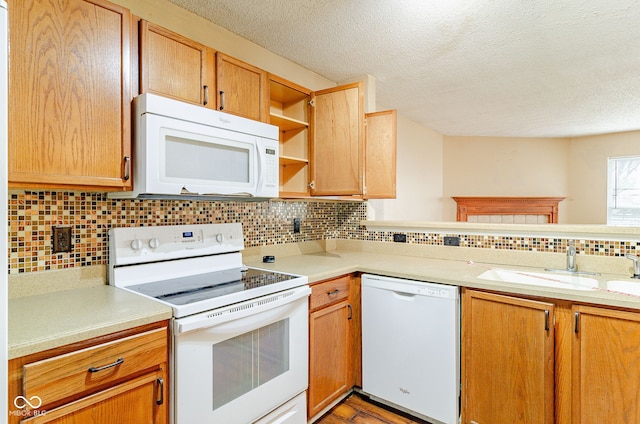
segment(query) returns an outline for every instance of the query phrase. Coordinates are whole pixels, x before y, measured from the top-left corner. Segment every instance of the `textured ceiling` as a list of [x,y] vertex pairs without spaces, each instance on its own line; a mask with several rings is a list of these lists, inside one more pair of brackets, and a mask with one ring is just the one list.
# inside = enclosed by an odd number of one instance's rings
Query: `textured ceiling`
[[560,137],[607,133],[640,129],[640,0],[562,0],[556,1],[504,0],[169,0],[174,3],[321,75],[338,82],[369,74],[376,79],[377,104],[396,109],[404,116],[446,135]]

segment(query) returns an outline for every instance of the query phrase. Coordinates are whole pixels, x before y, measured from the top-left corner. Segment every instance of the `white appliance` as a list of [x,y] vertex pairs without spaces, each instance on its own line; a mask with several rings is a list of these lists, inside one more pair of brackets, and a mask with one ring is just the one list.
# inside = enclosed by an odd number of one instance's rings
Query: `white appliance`
[[374,399],[388,404],[434,423],[457,424],[459,417],[460,374],[459,291],[458,287],[364,274],[362,278],[362,353],[363,391]]
[[310,291],[307,277],[243,267],[240,252],[244,247],[241,224],[202,224],[173,226],[117,228],[110,230],[109,282],[113,285],[170,305],[175,313],[172,321],[171,414],[174,424],[213,423],[306,424],[306,389],[308,385],[308,298]]
[[255,197],[260,198],[279,197],[279,129],[275,126],[218,111],[147,93],[134,98],[135,129],[134,148],[133,191],[108,193],[110,197],[119,198],[185,196],[201,195],[218,197],[223,196]]

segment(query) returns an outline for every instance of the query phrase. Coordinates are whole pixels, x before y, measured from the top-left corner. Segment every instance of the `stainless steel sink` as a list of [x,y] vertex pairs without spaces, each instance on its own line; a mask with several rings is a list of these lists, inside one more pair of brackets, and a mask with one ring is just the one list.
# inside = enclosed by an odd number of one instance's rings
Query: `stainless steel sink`
[[495,268],[486,271],[479,275],[478,278],[486,280],[505,282],[520,284],[559,288],[577,290],[590,290],[598,288],[598,280],[580,275],[522,271]]

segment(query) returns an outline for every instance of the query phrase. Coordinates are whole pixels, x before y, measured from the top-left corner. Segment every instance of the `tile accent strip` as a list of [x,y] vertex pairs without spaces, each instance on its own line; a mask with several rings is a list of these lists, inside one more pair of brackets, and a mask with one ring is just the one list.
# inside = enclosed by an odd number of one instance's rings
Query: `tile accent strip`
[[[108,229],[113,227],[242,222],[246,247],[330,239],[348,239],[393,242],[393,232],[368,230],[359,223],[366,219],[366,204],[361,202],[303,201],[272,200],[263,202],[163,200],[134,200],[108,199],[104,193],[89,193],[54,191],[28,191],[10,193],[8,205],[9,224],[8,243],[9,267],[8,272],[12,274],[108,264]],[[422,233],[406,232],[408,244],[443,245],[445,236],[459,236],[461,246],[492,249],[549,252],[565,252],[570,240],[554,238]],[[573,240],[580,254],[604,256],[621,256],[629,252],[640,252],[640,241]],[[71,253],[52,253],[52,226],[71,226],[73,249]],[[293,234],[293,218],[301,218],[301,233]]]

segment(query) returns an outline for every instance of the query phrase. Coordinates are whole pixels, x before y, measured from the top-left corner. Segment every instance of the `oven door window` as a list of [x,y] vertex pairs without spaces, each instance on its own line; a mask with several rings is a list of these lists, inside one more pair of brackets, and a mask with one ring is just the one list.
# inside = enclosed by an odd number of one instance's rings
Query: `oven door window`
[[245,334],[240,335],[212,346],[213,372],[213,406],[214,410],[236,399],[269,381],[283,374],[289,370],[289,319],[285,319]]

